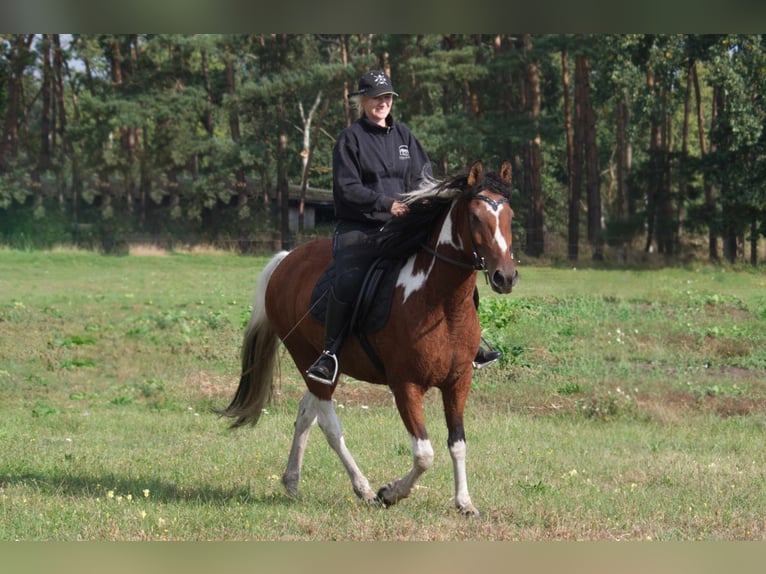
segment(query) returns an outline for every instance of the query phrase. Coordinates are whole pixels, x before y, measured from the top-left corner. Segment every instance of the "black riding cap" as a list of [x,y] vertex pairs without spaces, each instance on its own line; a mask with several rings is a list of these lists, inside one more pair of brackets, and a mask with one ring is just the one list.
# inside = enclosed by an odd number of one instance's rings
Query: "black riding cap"
[[397,97],[399,94],[394,91],[390,77],[382,71],[376,70],[372,70],[360,77],[358,85],[358,91],[349,94],[349,97],[360,95],[371,97],[376,97],[385,94],[392,94]]

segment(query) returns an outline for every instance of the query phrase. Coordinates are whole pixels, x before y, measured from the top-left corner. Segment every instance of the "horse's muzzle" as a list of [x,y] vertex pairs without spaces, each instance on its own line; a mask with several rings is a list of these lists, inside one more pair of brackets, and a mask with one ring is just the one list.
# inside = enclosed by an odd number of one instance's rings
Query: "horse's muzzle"
[[519,275],[517,270],[514,268],[511,273],[504,273],[497,269],[490,277],[490,284],[493,291],[503,294],[510,293],[515,285],[517,284]]

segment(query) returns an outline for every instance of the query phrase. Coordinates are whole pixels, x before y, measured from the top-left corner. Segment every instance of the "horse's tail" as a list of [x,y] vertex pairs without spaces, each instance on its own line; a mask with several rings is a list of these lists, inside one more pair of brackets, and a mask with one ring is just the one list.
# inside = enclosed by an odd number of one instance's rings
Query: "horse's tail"
[[234,428],[249,424],[255,425],[258,421],[263,409],[268,403],[271,397],[273,384],[275,363],[279,340],[267,316],[265,304],[266,288],[273,272],[288,252],[283,251],[276,254],[265,266],[258,279],[255,291],[252,314],[244,333],[241,355],[241,371],[240,382],[234,397],[228,407],[218,414],[236,419],[230,427]]

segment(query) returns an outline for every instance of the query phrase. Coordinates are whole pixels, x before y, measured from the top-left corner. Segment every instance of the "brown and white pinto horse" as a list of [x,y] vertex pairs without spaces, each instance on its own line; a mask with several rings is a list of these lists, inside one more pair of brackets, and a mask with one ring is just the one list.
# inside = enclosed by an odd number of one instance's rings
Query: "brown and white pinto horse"
[[[331,401],[334,388],[304,377],[308,391],[300,401],[291,450],[281,482],[290,496],[297,493],[304,453],[311,427],[317,422],[350,476],[355,494],[366,502],[389,506],[409,496],[420,476],[433,465],[434,453],[427,434],[422,403],[425,393],[434,386],[441,391],[448,430],[448,447],[453,463],[456,507],[466,515],[478,515],[468,492],[463,414],[472,379],[472,363],[480,343],[480,327],[473,297],[477,270],[484,270],[494,292],[510,293],[518,278],[512,251],[512,210],[509,203],[511,167],[506,161],[498,173],[484,173],[479,161],[468,172],[442,181],[434,181],[407,196],[410,214],[393,219],[383,230],[384,256],[388,250],[407,259],[398,276],[389,318],[383,328],[367,336],[386,369],[378,370],[355,337],[348,336],[339,354],[340,371],[357,379],[389,387],[412,442],[413,466],[404,476],[383,486],[376,494],[345,445],[341,424]],[[322,350],[323,326],[309,316],[310,296],[318,278],[331,262],[331,240],[321,239],[305,243],[288,252],[278,252],[264,268],[257,284],[252,316],[243,336],[241,379],[234,398],[222,414],[236,419],[232,426],[256,423],[271,394],[276,351],[281,340],[303,374]]]

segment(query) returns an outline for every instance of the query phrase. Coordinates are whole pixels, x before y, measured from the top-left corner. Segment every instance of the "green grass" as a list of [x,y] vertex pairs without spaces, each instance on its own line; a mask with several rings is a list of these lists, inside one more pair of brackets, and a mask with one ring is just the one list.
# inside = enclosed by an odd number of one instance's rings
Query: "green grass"
[[[340,462],[316,428],[309,444],[298,498],[287,498],[279,484],[303,387],[288,357],[283,355],[277,397],[257,426],[232,432],[211,410],[226,405],[237,385],[239,346],[256,276],[266,259],[223,254],[173,254],[161,257],[108,257],[74,251],[32,253],[0,251],[0,540],[688,540],[759,540],[766,539],[763,436],[766,425],[766,277],[762,270],[709,267],[639,271],[522,267],[519,287],[510,296],[494,296],[481,281],[481,316],[486,338],[505,352],[503,361],[477,373],[466,413],[469,488],[482,517],[466,520],[452,509],[452,473],[439,397],[429,393],[426,408],[436,462],[410,498],[389,509],[368,508],[355,498]],[[387,390],[348,380],[335,393],[349,448],[375,488],[407,472],[411,461],[410,443]]]

